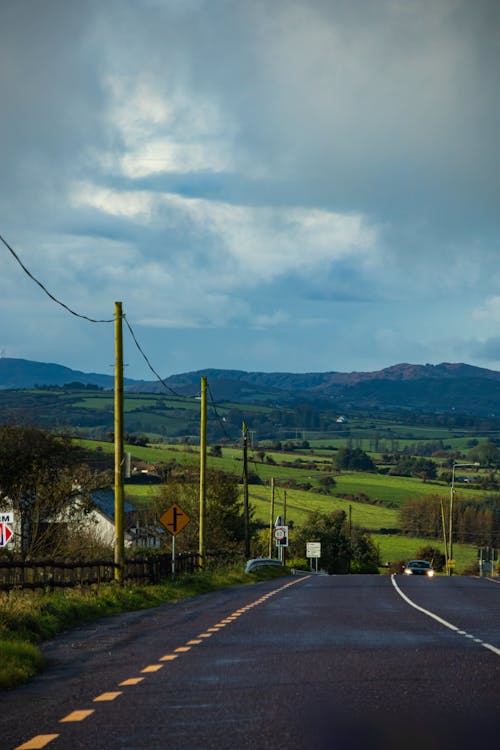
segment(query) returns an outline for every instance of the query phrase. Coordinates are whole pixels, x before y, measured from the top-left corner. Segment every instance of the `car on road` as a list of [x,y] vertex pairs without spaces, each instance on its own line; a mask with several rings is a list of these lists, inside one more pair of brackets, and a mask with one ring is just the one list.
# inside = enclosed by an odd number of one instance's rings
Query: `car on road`
[[258,569],[266,567],[281,567],[282,563],[277,559],[265,558],[255,558],[247,561],[245,569],[245,573],[249,573],[254,572]]
[[404,570],[404,575],[421,575],[425,576],[430,577],[434,576],[434,571],[433,567],[431,563],[425,560],[411,560],[406,563]]

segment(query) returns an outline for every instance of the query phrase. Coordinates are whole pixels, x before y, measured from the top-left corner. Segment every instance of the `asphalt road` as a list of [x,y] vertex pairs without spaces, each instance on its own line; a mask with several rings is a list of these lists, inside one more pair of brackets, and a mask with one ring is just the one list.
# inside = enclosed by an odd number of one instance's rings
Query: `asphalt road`
[[58,637],[44,646],[50,666],[30,684],[1,694],[0,749],[21,750],[143,750],[264,750],[284,747],[288,750],[417,750],[467,750],[497,746],[500,735],[500,582],[494,580],[458,577],[434,579],[380,576],[304,576],[231,589],[150,610],[104,619]]

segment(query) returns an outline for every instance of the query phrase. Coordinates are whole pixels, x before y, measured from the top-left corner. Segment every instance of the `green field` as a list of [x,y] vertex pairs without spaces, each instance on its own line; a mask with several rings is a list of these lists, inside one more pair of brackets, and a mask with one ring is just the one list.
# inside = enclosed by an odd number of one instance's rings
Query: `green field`
[[[275,476],[273,519],[286,513],[286,520],[296,528],[302,525],[311,511],[316,510],[323,512],[343,510],[352,523],[368,531],[379,547],[382,562],[414,557],[420,547],[430,544],[441,549],[441,540],[420,538],[384,533],[380,533],[380,529],[390,529],[399,527],[398,508],[390,508],[383,504],[371,504],[338,497],[337,492],[356,494],[362,492],[370,497],[385,501],[389,499],[400,504],[408,497],[418,497],[438,490],[445,498],[449,497],[449,488],[444,486],[435,487],[418,480],[399,477],[390,477],[373,474],[355,473],[335,478],[337,483],[330,495],[298,489],[283,488],[279,476]],[[271,493],[270,482],[258,485],[252,484],[249,488],[249,499],[257,520],[265,527],[269,527],[271,511]],[[163,458],[167,455],[175,456],[176,460],[198,466],[199,459],[196,452],[186,452],[162,446],[155,448],[141,448],[131,447],[133,451],[145,456],[149,460],[160,454]],[[139,506],[146,504],[159,492],[159,485],[125,485],[126,499]],[[477,549],[470,545],[454,544],[454,552],[458,573],[477,558]],[[212,465],[224,465],[226,471],[237,466],[241,473],[242,463],[237,461],[237,454],[221,459],[211,459]],[[290,533],[293,539],[293,528]]]
[[[379,463],[384,442],[398,441],[399,447],[405,443],[414,448],[424,441],[443,440],[447,447],[465,450],[471,439],[470,433],[420,426],[392,425],[389,432],[387,424],[359,421],[350,425],[351,436],[324,437],[315,440],[307,434],[308,442],[296,441],[293,450],[276,450],[271,442],[254,443],[248,452],[250,481],[249,496],[257,520],[266,528],[270,522],[271,479],[275,479],[274,516],[283,515],[286,497],[286,518],[296,528],[302,525],[311,510],[328,511],[343,510],[354,524],[370,532],[379,546],[382,561],[413,557],[419,547],[429,544],[441,548],[441,540],[420,539],[380,532],[387,529],[397,529],[400,525],[398,513],[401,506],[407,499],[438,495],[448,502],[451,488],[445,483],[379,473],[353,472],[338,473],[333,470],[332,459],[339,447],[350,445],[366,450]],[[199,447],[178,442],[156,442],[145,447],[127,446],[132,455],[133,463],[199,466]],[[222,457],[212,456],[208,447],[207,466],[231,473],[241,480],[243,473],[242,446],[222,444]],[[129,485],[125,487],[126,498],[134,504],[145,505],[158,491],[158,485]],[[473,546],[456,544],[454,548],[458,571],[471,564],[477,556]],[[467,498],[480,499],[492,492],[474,489],[462,484],[457,490],[456,501]],[[81,440],[82,444],[90,448],[100,447],[103,453],[111,457],[115,449],[112,443]],[[134,408],[154,407],[154,399],[130,398],[127,413],[132,414]],[[335,483],[327,495],[320,491],[324,477],[332,477]],[[377,427],[381,433],[384,425],[384,437],[378,437],[379,454],[373,451],[375,438],[372,434]],[[191,407],[197,411],[200,404],[191,401]],[[87,401],[90,406],[93,402],[93,394]]]

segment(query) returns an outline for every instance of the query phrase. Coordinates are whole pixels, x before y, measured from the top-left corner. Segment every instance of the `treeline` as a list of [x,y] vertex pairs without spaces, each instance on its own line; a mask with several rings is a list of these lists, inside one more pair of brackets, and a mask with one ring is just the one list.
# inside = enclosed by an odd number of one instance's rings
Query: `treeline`
[[[500,496],[491,496],[480,501],[471,501],[455,497],[453,512],[453,541],[463,543],[485,546],[499,547],[500,543]],[[403,534],[439,539],[443,539],[443,515],[446,530],[449,530],[449,503],[442,504],[442,498],[435,495],[428,495],[421,498],[409,498],[400,509],[400,527]]]

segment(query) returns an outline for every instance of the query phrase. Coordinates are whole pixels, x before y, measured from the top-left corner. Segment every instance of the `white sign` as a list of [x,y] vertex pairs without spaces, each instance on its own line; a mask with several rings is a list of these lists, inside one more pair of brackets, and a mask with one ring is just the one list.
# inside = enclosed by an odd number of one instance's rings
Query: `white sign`
[[12,524],[13,522],[13,513],[9,512],[6,513],[0,512],[0,523]]
[[274,535],[276,542],[276,546],[288,546],[288,526],[277,526],[274,531]]
[[321,558],[321,542],[306,542],[306,558]]

